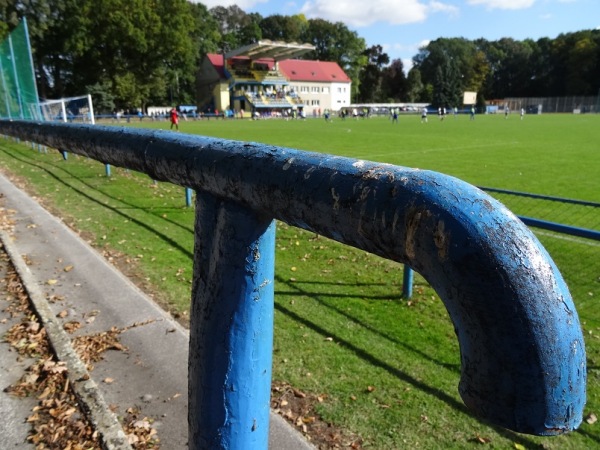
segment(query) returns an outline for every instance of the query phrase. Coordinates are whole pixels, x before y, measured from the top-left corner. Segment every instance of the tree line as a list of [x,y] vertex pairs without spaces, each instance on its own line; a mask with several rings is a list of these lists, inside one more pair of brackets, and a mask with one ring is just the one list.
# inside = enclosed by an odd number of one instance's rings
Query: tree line
[[207,8],[203,3],[192,3],[187,0],[0,0],[0,38],[4,39],[23,17],[27,18],[39,93],[42,98],[58,98],[92,93],[97,110],[103,111],[169,104],[198,104],[197,69],[206,53],[223,52],[264,39],[312,44],[316,48],[302,58],[337,62],[352,80],[352,100],[356,102],[425,102],[440,106],[454,106],[462,104],[462,91],[478,91],[480,101],[516,96],[528,97],[537,96],[596,95],[600,86],[600,30],[585,30],[549,38],[519,41],[509,38],[492,41],[483,39],[439,38],[418,50],[406,75],[401,59],[390,60],[381,45],[367,47],[365,39],[342,23],[318,19],[307,19],[303,14],[262,16],[256,13],[247,13],[237,6]]

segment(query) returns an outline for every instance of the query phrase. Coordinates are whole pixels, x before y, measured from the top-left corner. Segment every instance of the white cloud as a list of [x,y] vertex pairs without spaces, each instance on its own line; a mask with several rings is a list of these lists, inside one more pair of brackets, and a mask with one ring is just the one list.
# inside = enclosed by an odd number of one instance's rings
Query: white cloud
[[400,3],[396,0],[318,0],[311,0],[304,3],[300,11],[310,18],[320,18],[334,22],[342,22],[348,25],[358,27],[367,26],[377,22],[382,22],[397,25],[422,22],[426,20],[430,13],[440,12],[454,15],[458,14],[458,8],[435,0],[426,3],[421,0],[405,0]]
[[536,0],[468,0],[469,5],[483,5],[490,9],[503,9],[512,10],[525,9],[530,7],[534,4]]
[[457,7],[434,0],[429,2],[428,7],[432,12],[437,12],[446,13],[451,16],[455,17],[459,15],[459,10]]
[[191,0],[191,2],[196,3],[201,3],[205,5],[209,9],[210,9],[216,6],[221,6],[226,7],[236,5],[242,10],[246,11],[257,4],[266,2],[269,0],[206,0]]

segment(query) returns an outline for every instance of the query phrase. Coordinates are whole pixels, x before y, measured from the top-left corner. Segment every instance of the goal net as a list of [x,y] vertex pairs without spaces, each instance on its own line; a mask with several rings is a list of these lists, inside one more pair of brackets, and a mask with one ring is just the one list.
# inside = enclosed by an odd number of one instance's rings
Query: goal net
[[95,124],[95,120],[91,95],[73,97],[54,100],[47,100],[40,103],[40,108],[43,120],[48,121],[74,122]]

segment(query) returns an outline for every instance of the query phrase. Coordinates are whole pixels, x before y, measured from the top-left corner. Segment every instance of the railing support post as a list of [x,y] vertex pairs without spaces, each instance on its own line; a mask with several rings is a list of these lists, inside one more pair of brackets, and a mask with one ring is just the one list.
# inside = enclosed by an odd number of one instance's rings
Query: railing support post
[[414,271],[409,266],[405,264],[403,267],[403,298],[408,299],[412,298],[413,290]]
[[209,449],[264,449],[268,447],[268,437],[273,338],[275,225],[271,217],[263,217],[228,200],[221,200],[209,194],[197,192],[194,261],[190,333],[189,374],[189,446],[190,450]]
[[186,186],[185,191],[186,207],[190,207],[192,204],[192,198],[193,190],[189,188],[188,189]]

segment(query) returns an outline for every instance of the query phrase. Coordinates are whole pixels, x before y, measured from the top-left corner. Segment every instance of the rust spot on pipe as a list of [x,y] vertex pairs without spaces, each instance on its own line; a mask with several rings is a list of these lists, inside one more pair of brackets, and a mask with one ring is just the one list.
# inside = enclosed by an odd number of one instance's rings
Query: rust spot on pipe
[[421,221],[428,218],[431,214],[428,210],[420,209],[412,209],[407,213],[406,220],[406,230],[405,249],[408,259],[415,259],[416,251],[416,234],[421,225]]
[[445,260],[447,256],[450,239],[450,233],[445,231],[445,225],[443,220],[439,220],[435,229],[433,235],[434,242],[438,250],[438,256],[440,260]]

